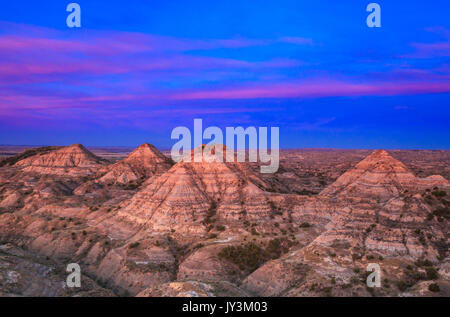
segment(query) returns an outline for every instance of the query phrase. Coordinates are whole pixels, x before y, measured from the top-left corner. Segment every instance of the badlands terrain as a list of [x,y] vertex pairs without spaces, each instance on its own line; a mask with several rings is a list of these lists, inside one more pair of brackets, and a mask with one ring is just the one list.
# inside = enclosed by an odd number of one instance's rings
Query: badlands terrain
[[[78,144],[66,147],[21,148],[2,147],[0,162],[0,296],[332,296],[450,296],[449,220],[450,214],[450,151],[281,150],[280,170],[275,174],[259,174],[259,165],[246,163],[176,163],[150,144],[145,144],[131,152],[126,149],[89,149]],[[82,288],[66,288],[66,265],[77,262],[82,268]],[[381,266],[381,288],[366,287],[366,268],[370,262]]]

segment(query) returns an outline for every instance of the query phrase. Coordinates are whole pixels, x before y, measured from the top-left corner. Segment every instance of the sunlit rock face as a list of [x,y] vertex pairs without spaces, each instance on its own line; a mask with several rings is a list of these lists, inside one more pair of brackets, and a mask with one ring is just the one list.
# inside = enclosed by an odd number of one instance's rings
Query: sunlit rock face
[[155,175],[160,175],[170,169],[173,164],[171,160],[164,155],[152,145],[147,143],[142,145],[128,155],[125,159],[110,166],[106,169],[106,174],[100,178],[100,182],[111,184],[115,183],[126,184],[132,182],[137,182],[151,177]]
[[241,163],[213,162],[208,162],[204,159],[197,163],[193,158],[192,162],[186,162],[182,161],[176,164],[167,172],[153,180],[133,197],[129,202],[125,202],[118,216],[129,223],[144,224],[158,231],[167,231],[176,230],[180,232],[203,233],[207,226],[206,220],[213,218],[237,222],[241,222],[247,219],[262,220],[267,220],[271,211],[268,201],[267,194],[263,189],[264,182],[248,169],[244,168]]
[[368,197],[372,199],[384,200],[388,200],[403,193],[408,190],[421,190],[438,186],[450,187],[448,181],[441,177],[437,176],[433,176],[422,179],[418,178],[402,163],[392,157],[387,151],[380,150],[374,152],[365,159],[356,165],[356,167],[345,173],[341,176],[331,185],[321,192],[323,195],[334,196],[357,197]]
[[66,147],[46,153],[35,155],[19,161],[14,166],[19,167],[25,172],[44,174],[48,174],[80,176],[85,176],[94,172],[107,162],[88,151],[85,147],[80,144],[76,144],[71,146]]

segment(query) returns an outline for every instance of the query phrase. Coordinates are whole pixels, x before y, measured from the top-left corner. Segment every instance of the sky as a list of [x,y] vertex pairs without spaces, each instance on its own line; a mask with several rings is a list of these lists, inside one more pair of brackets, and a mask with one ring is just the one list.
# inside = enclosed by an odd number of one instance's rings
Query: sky
[[203,126],[280,127],[280,144],[282,148],[450,149],[450,2],[446,0],[423,1],[415,0],[378,1],[381,7],[381,28],[369,28],[366,24],[368,1],[354,0],[287,1],[205,0],[154,1],[80,0],[82,28],[68,28],[66,24],[68,1],[2,1],[0,12],[0,144],[21,145],[67,145],[80,142],[87,146],[136,146],[147,141],[161,148],[170,148],[176,141],[171,139],[171,131],[180,125],[193,129],[194,118],[203,119]]

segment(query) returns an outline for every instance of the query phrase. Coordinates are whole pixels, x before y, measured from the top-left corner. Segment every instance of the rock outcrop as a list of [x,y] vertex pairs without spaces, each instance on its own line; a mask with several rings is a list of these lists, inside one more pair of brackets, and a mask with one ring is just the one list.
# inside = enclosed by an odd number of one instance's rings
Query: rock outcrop
[[140,146],[123,160],[116,163],[108,167],[106,174],[99,179],[100,182],[111,184],[117,183],[122,184],[126,184],[132,182],[137,182],[151,177],[155,175],[160,175],[170,169],[173,164],[173,162],[152,145],[147,143]]
[[434,176],[422,179],[418,178],[402,163],[394,158],[386,151],[379,150],[374,152],[350,170],[345,173],[341,176],[332,184],[322,191],[321,195],[351,197],[364,197],[377,198],[381,200],[386,200],[399,195],[407,191],[415,191],[438,186],[450,187],[449,182],[443,178],[438,176]]
[[175,165],[167,172],[155,179],[140,191],[119,211],[118,216],[119,220],[134,224],[145,225],[153,230],[162,231],[176,230],[178,232],[203,233],[207,227],[208,222],[213,218],[237,222],[241,222],[247,219],[262,221],[269,219],[271,208],[268,202],[267,193],[261,188],[265,185],[256,175],[243,167],[241,163],[213,162],[202,162],[180,162]]
[[96,156],[89,151],[81,144],[76,144],[70,146],[48,152],[40,152],[35,155],[26,158],[15,163],[14,166],[21,168],[25,172],[29,172],[43,174],[52,174],[80,176],[88,175],[94,172],[102,166],[106,164],[106,161]]

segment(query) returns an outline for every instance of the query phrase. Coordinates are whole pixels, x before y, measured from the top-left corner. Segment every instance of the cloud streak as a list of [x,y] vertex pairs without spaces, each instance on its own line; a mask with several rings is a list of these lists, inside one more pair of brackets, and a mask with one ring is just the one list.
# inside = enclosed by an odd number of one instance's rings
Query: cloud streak
[[[416,51],[400,64],[395,61],[379,62],[376,72],[365,69],[367,62],[349,67],[339,61],[317,61],[314,51],[308,55],[307,50],[318,49],[311,38],[282,36],[270,39],[256,39],[237,37],[226,39],[190,39],[131,32],[86,30],[74,33],[70,33],[44,28],[0,22],[4,27],[0,37],[0,114],[5,118],[12,118],[18,122],[24,117],[38,120],[91,120],[97,122],[116,121],[130,123],[152,118],[203,115],[255,114],[275,107],[255,108],[233,105],[234,100],[265,99],[312,99],[334,97],[395,96],[450,93],[450,72],[447,64],[424,68],[416,65],[415,59],[436,56],[447,56],[450,47],[444,42],[411,44]],[[231,105],[224,107],[199,108],[191,103],[205,100],[217,100],[230,101]],[[257,58],[247,53],[255,48],[265,53]],[[312,130],[329,122],[319,122],[303,126]],[[229,54],[219,53],[225,49]]]
[[312,98],[335,97],[342,97],[346,96],[350,97],[361,96],[384,96],[407,95],[438,93],[445,93],[450,92],[450,82],[431,82],[427,83],[419,82],[381,82],[357,83],[330,81],[326,79],[320,80],[316,79],[315,83],[306,82],[302,83],[291,83],[246,87],[188,92],[175,95],[174,99],[188,100],[211,99],[247,99],[270,98]]

